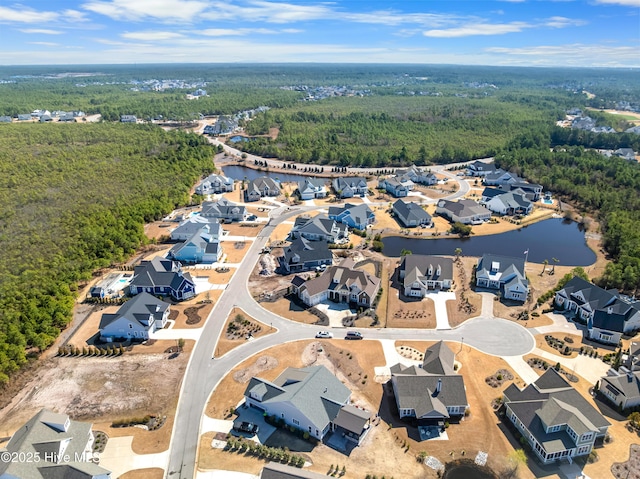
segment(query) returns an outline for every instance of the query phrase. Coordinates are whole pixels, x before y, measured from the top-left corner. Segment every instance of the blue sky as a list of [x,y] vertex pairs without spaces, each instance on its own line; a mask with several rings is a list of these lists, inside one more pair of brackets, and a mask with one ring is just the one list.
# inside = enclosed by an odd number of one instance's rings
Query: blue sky
[[44,0],[22,1],[0,0],[0,65],[35,64],[174,63],[201,62],[283,62],[434,63],[533,66],[640,67],[640,0],[505,0],[501,1],[363,0],[312,1],[240,0]]

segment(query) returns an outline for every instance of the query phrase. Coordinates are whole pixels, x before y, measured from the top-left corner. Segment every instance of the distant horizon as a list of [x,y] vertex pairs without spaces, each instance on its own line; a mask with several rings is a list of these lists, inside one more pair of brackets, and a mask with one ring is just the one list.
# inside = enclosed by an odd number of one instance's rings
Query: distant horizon
[[29,0],[29,6],[18,3],[0,7],[0,27],[4,33],[0,49],[0,65],[6,67],[80,65],[194,64],[384,64],[597,68],[640,68],[640,0],[492,0],[488,1],[392,0],[338,0],[331,2],[314,0]]

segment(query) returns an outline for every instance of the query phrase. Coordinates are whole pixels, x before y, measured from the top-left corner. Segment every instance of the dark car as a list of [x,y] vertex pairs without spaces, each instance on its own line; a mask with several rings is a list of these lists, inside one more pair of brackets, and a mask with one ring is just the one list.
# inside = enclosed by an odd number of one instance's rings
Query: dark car
[[361,333],[357,331],[348,331],[346,334],[345,339],[350,340],[358,340],[363,339],[363,337]]
[[242,422],[239,424],[234,424],[233,429],[236,431],[246,433],[251,435],[255,435],[259,432],[259,428],[257,425],[250,422]]

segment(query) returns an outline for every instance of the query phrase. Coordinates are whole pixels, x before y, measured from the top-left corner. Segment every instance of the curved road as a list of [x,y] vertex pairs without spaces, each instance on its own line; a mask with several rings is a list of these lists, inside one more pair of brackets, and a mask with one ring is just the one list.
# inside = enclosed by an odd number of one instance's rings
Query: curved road
[[[290,218],[303,212],[320,208],[315,206],[288,208],[281,207],[272,211],[270,220],[252,244],[236,272],[205,322],[202,333],[191,354],[183,380],[170,443],[169,462],[166,473],[168,479],[191,479],[195,477],[201,422],[209,396],[225,375],[240,362],[264,349],[290,341],[311,338],[322,328],[289,321],[264,309],[252,297],[247,288],[248,280],[262,249],[266,244],[277,225]],[[535,346],[533,338],[527,330],[512,322],[496,318],[480,317],[466,322],[458,328],[450,330],[365,329],[367,339],[426,340],[443,340],[463,342],[485,353],[500,356],[512,356],[526,354]],[[241,307],[249,315],[276,328],[277,332],[246,343],[230,351],[221,358],[214,358],[215,347],[227,317],[235,306]],[[458,181],[461,189],[447,198],[461,197],[469,188],[469,184],[448,172],[442,166],[433,169]]]

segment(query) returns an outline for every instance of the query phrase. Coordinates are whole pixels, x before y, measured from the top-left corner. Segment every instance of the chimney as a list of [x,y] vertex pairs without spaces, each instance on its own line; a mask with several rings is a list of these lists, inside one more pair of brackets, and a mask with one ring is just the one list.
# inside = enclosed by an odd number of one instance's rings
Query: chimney
[[437,382],[436,393],[440,393],[442,388],[442,381],[440,377]]

